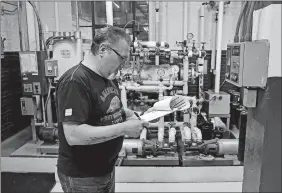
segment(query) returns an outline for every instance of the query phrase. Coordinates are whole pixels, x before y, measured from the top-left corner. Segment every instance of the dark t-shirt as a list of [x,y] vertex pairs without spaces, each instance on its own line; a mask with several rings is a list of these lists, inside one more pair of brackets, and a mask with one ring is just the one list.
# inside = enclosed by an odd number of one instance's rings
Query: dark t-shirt
[[103,78],[82,64],[80,63],[67,71],[59,80],[56,90],[56,102],[58,121],[59,149],[59,153],[57,166],[58,170],[66,175],[76,177],[81,177],[102,176],[111,172],[112,172],[119,153],[122,147],[123,137],[119,137],[103,143],[92,145],[71,146],[67,143],[62,126],[62,122],[68,122],[68,121],[95,126],[104,126],[119,123],[125,121],[125,115],[120,98],[120,91],[116,80],[110,80]]

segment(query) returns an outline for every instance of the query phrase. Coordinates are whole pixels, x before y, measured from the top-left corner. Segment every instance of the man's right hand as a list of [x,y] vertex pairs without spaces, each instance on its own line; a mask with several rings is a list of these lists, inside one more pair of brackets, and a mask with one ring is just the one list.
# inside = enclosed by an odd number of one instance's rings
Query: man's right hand
[[149,125],[149,123],[145,121],[141,120],[129,120],[125,122],[127,126],[124,129],[125,136],[126,135],[134,138],[138,138],[139,137],[141,133],[144,128],[144,127],[148,127]]

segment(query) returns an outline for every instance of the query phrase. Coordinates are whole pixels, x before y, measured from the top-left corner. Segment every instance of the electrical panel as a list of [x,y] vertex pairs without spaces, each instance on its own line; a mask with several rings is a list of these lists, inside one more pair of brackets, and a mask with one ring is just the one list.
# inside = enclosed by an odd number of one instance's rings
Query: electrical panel
[[20,52],[19,54],[20,60],[21,74],[22,84],[23,94],[24,96],[41,95],[46,95],[48,92],[48,87],[47,80],[45,76],[45,60],[47,59],[47,55],[45,51],[38,51],[34,52]]
[[265,88],[268,74],[269,50],[270,45],[268,41],[254,41],[252,42],[243,42],[228,44],[227,47],[227,61],[225,78],[227,82],[239,87],[256,87]]
[[21,97],[23,98],[20,98],[21,109],[22,115],[34,115],[34,110],[33,99],[31,98],[25,97]]
[[45,60],[45,76],[48,77],[57,77],[58,75],[58,60]]
[[209,91],[205,91],[204,96],[205,101],[203,104],[203,108],[206,113],[210,115],[226,115],[230,113],[230,94],[221,91],[218,93],[216,93],[212,90],[207,90]]

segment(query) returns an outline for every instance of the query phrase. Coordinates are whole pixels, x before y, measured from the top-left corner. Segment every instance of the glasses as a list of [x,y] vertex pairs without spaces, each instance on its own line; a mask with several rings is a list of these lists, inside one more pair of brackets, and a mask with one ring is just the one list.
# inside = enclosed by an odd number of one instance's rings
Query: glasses
[[122,56],[114,49],[108,46],[108,48],[109,48],[113,51],[121,58],[123,64],[124,63],[125,63],[127,59],[128,58],[126,58]]

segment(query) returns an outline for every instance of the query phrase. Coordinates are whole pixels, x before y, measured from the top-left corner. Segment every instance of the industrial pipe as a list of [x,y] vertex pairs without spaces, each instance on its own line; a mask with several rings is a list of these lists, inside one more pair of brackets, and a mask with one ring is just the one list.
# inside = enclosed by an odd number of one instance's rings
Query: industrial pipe
[[119,87],[121,90],[121,101],[123,105],[124,108],[127,108],[127,97],[126,90],[125,86],[119,86]]
[[[158,127],[158,123],[149,123],[148,129],[149,128],[157,128]],[[183,125],[183,122],[176,122],[174,123],[175,125],[173,126],[178,127],[179,127]],[[171,123],[169,122],[164,122],[164,127],[169,127]]]
[[109,25],[113,25],[113,10],[112,3],[113,5],[112,1],[106,1],[106,12],[107,24]]
[[216,44],[217,28],[217,13],[215,13],[215,17],[213,22],[213,16],[212,19],[212,41],[213,39],[211,58],[211,70],[212,72],[215,68],[215,60],[216,48]]
[[59,32],[60,30],[60,29],[59,25],[60,27],[59,22],[59,11],[58,2],[56,1],[54,2],[55,10],[55,22],[56,30],[54,31]]
[[218,22],[217,37],[217,49],[216,66],[215,83],[215,93],[219,93],[220,87],[220,82],[221,64],[221,50],[222,38],[223,20],[224,2],[225,1],[220,1],[219,4]]
[[[159,83],[159,81],[148,81],[144,80],[146,81],[142,81],[142,85],[158,85]],[[184,84],[184,82],[182,81],[173,81],[173,83],[171,83],[175,86],[183,86]],[[162,81],[163,85],[167,86],[172,84],[170,83],[172,82],[165,80],[164,80]]]
[[159,7],[160,2],[157,1],[155,6],[157,7],[155,7],[156,13],[156,28],[155,39],[158,43],[159,39],[159,34],[160,36],[159,31],[159,11],[160,5]]
[[205,9],[204,5],[202,4],[200,8],[200,43],[201,43],[205,42],[204,37],[204,28],[205,22],[204,24]]
[[[144,48],[153,48],[157,47],[157,42],[157,41],[141,41],[137,42],[134,42],[134,48],[135,48],[139,47],[137,46],[140,45]],[[162,48],[167,47],[170,45],[166,42],[163,41],[159,42],[158,43],[161,45],[158,47]]]

